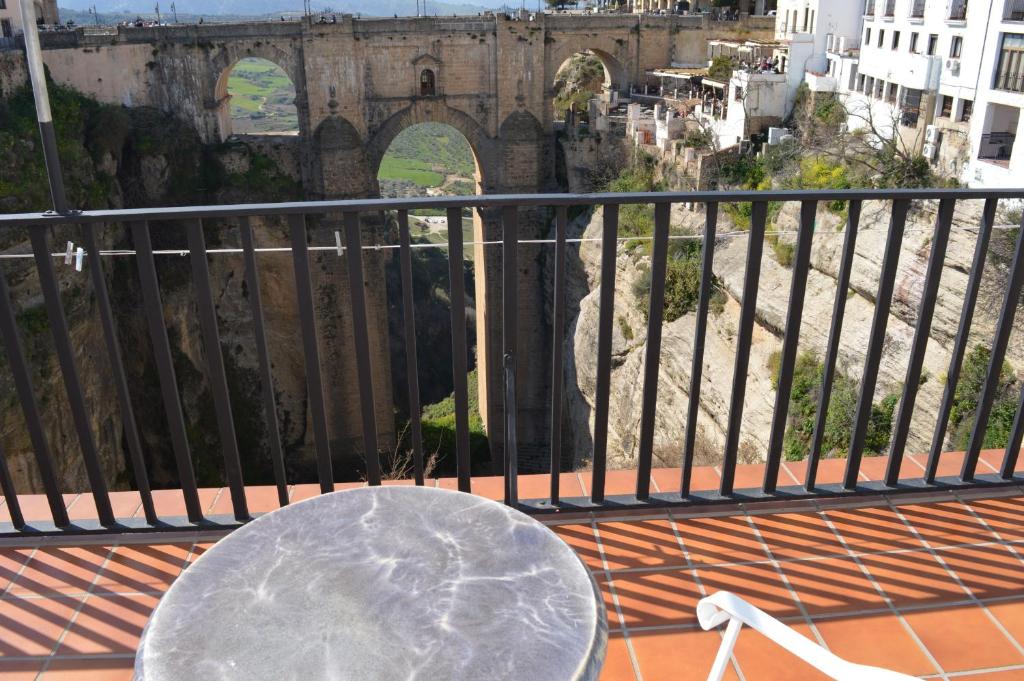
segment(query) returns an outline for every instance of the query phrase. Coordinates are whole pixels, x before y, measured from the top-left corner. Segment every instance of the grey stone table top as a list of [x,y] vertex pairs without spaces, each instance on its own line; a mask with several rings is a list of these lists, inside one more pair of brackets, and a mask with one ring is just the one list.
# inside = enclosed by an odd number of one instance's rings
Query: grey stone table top
[[156,608],[142,636],[135,663],[135,679],[147,681],[215,680],[332,681],[408,680],[567,681],[596,680],[605,654],[608,627],[597,584],[575,553],[548,528],[516,510],[476,496],[433,488],[388,486],[356,489],[323,495],[262,516],[219,541],[177,579]]

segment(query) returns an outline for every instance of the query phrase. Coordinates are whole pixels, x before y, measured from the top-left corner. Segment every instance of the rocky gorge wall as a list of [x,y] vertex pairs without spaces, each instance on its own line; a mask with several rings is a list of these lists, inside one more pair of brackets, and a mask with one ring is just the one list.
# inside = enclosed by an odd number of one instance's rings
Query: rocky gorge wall
[[[699,411],[696,464],[720,464],[727,425],[748,236],[720,214],[713,268],[726,299],[709,317]],[[617,260],[609,432],[609,467],[636,467],[647,323],[634,292],[650,258],[619,243]],[[924,378],[918,394],[906,452],[926,452],[930,444],[973,254],[981,207],[979,201],[959,205],[954,220],[924,364]],[[781,350],[792,273],[766,244],[762,262],[740,442],[740,460],[757,461],[765,458],[775,400],[772,355]],[[565,342],[566,410],[576,466],[586,466],[591,456],[600,287],[600,242],[583,242],[568,279],[579,308]],[[876,402],[892,391],[899,393],[904,379],[922,291],[935,218],[935,205],[914,203],[901,247],[898,273],[875,396]],[[862,372],[889,219],[889,205],[864,204],[838,359],[839,371],[858,383]],[[674,466],[680,464],[689,389],[695,315],[692,311],[664,325],[654,443],[655,466]],[[844,235],[844,218],[830,214],[822,204],[819,208],[800,337],[800,351],[824,357]],[[993,235],[968,347],[990,346],[1006,285],[1014,231],[997,229]],[[1016,372],[1024,367],[1024,320],[1018,315],[1006,359]],[[676,207],[671,218],[674,231],[703,232],[703,209],[693,212]],[[784,206],[775,223],[775,231],[794,232],[798,224],[798,204]],[[601,211],[573,224],[584,238],[601,237]],[[793,235],[783,234],[782,241],[794,241]]]

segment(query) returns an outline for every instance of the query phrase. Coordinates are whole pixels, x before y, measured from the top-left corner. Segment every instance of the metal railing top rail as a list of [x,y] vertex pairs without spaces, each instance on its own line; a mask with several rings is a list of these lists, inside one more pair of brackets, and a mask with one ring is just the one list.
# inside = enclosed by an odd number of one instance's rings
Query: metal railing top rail
[[483,194],[479,195],[374,199],[370,198],[275,203],[196,206],[175,206],[147,208],[57,212],[0,214],[0,227],[56,224],[149,221],[229,217],[314,214],[400,210],[503,207],[507,206],[540,207],[683,203],[753,203],[765,201],[851,201],[1024,199],[1024,187],[1011,189],[989,188],[915,189],[778,190],[764,191],[759,190],[721,191],[558,194]]

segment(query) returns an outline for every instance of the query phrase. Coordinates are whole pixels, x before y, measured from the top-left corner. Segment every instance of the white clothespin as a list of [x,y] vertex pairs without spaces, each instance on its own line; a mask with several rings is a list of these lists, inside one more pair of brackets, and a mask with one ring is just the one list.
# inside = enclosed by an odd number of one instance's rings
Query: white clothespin
[[67,243],[64,262],[65,265],[71,265],[73,256],[74,246],[73,242],[69,241]]
[[84,253],[84,249],[82,247],[78,247],[76,252],[75,263],[75,267],[76,271],[81,272],[83,268]]
[[342,243],[342,239],[339,231],[334,231],[337,251],[337,255],[340,257],[342,256],[344,251]]

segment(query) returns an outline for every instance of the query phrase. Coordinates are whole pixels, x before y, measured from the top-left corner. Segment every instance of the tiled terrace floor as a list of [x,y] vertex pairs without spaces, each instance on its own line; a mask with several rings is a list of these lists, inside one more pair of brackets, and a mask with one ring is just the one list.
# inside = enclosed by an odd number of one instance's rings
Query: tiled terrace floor
[[[705,679],[721,637],[718,632],[702,632],[696,624],[695,605],[700,596],[724,589],[733,591],[846,658],[923,677],[1010,681],[1024,676],[1024,491],[1012,487],[982,498],[946,495],[927,502],[896,506],[885,500],[863,509],[826,501],[797,513],[732,511],[730,515],[696,516],[665,512],[653,516],[618,518],[599,516],[552,526],[578,553],[603,587],[612,632],[602,681]],[[210,544],[196,536],[183,543],[70,546],[47,544],[0,549],[0,679],[130,679],[138,635],[162,593]],[[740,637],[729,678],[749,681],[824,678],[748,629]],[[227,493],[212,489],[202,495],[208,511],[218,513]],[[495,479],[474,480],[475,492],[488,496],[501,490]],[[567,474],[562,489],[576,485],[585,493],[587,475]],[[523,477],[524,498],[529,487],[546,488],[547,476]],[[71,509],[86,513],[88,497],[71,498]],[[263,488],[249,488],[253,507],[264,495]],[[655,471],[667,485],[677,471]],[[308,495],[303,485],[292,490],[293,500]],[[612,474],[608,491],[625,481]]]

